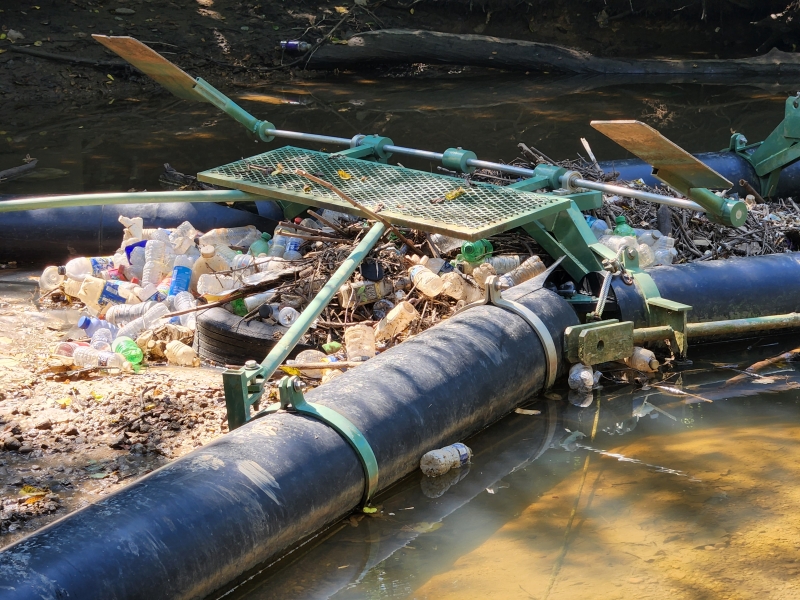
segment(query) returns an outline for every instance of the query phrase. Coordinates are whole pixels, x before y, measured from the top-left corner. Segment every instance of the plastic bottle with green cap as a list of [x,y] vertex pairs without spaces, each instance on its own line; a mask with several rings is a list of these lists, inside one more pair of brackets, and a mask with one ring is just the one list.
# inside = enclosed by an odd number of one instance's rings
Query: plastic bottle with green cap
[[636,233],[634,229],[628,224],[625,216],[620,215],[615,218],[616,225],[613,231],[614,235],[623,236],[631,236],[635,237]]
[[143,353],[141,349],[132,338],[125,336],[118,336],[112,343],[112,348],[113,352],[122,355],[127,361],[133,365],[137,365],[143,361]]
[[486,257],[487,254],[491,254],[493,251],[493,246],[488,240],[483,239],[473,242],[464,242],[461,247],[461,254],[466,261],[472,263],[477,263],[483,261]]
[[269,233],[265,232],[261,234],[261,237],[252,243],[248,251],[248,253],[255,257],[256,257],[262,254],[268,254],[270,246],[268,241],[272,239],[272,237]]

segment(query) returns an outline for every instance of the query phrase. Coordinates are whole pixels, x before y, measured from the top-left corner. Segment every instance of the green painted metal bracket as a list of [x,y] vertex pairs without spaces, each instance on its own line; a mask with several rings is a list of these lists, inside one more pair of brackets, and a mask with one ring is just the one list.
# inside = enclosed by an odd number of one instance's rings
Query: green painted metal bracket
[[565,340],[564,344],[567,360],[574,364],[580,362],[587,365],[593,365],[617,360],[631,356],[633,352],[633,336],[634,326],[632,321],[619,322],[616,318],[602,321],[567,327],[564,334]]
[[476,168],[467,164],[467,160],[477,160],[477,155],[473,152],[459,148],[449,148],[443,153],[442,164],[445,168],[457,171],[463,173],[473,173]]
[[564,256],[563,266],[570,275],[578,281],[590,272],[602,270],[602,266],[589,246],[596,243],[596,237],[587,224],[583,215],[572,200],[569,207],[545,218],[523,225],[524,230],[555,259]]
[[331,153],[330,157],[334,159],[342,157],[349,158],[369,160],[374,160],[381,163],[386,163],[392,154],[383,148],[388,145],[394,145],[394,143],[390,138],[376,135],[358,135],[351,140],[352,147],[347,149]]
[[385,231],[385,226],[381,223],[375,223],[347,258],[342,263],[315,297],[260,364],[254,360],[249,362],[243,367],[224,371],[222,375],[226,402],[229,431],[238,428],[251,419],[251,405],[257,409],[262,396],[265,381],[270,378],[300,340],[314,321],[321,313],[341,287],[380,239]]
[[730,149],[746,159],[754,168],[761,181],[761,195],[766,197],[774,195],[782,169],[789,165],[800,157],[800,111],[800,93],[796,96],[787,98],[785,105],[785,115],[783,120],[761,144],[746,145],[746,139],[740,134],[734,134],[731,139]]
[[358,428],[347,418],[331,408],[317,404],[310,403],[305,399],[302,391],[303,383],[299,378],[286,376],[278,384],[279,402],[272,404],[263,411],[261,415],[271,414],[280,410],[287,410],[292,409],[296,412],[318,420],[329,426],[342,436],[356,452],[365,474],[365,485],[361,505],[366,507],[377,490],[379,474],[379,469],[376,457],[368,441]]

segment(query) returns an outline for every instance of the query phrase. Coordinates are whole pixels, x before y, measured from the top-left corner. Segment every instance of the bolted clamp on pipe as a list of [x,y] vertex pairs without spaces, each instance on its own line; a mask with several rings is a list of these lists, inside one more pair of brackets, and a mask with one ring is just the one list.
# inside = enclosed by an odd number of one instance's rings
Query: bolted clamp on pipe
[[477,155],[473,152],[459,148],[450,148],[444,151],[441,161],[443,166],[448,169],[463,173],[473,173],[476,168],[467,163],[468,161],[477,159]]

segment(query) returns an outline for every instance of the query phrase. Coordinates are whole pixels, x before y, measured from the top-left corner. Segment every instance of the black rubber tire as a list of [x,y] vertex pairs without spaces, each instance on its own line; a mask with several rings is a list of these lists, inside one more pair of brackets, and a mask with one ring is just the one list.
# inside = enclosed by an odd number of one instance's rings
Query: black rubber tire
[[[195,347],[200,357],[218,364],[237,366],[242,365],[248,360],[262,361],[283,333],[289,329],[279,325],[271,325],[259,320],[243,321],[241,317],[235,315],[220,307],[198,311],[195,341]],[[290,356],[309,347],[298,345]]]

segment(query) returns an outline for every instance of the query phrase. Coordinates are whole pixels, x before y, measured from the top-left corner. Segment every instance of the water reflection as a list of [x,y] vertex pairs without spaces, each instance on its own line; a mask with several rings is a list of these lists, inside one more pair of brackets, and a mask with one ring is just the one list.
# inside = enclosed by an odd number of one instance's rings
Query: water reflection
[[[236,590],[228,597],[264,600],[275,598],[544,598],[586,597],[708,598],[797,597],[800,588],[791,576],[800,570],[800,544],[794,515],[800,507],[800,494],[792,485],[798,465],[798,378],[791,364],[774,365],[781,373],[768,385],[747,381],[737,386],[723,386],[736,373],[695,357],[695,364],[667,377],[674,386],[693,390],[713,402],[692,403],[653,387],[645,389],[614,383],[597,392],[592,406],[580,407],[566,402],[566,389],[538,403],[539,415],[513,414],[470,440],[476,455],[470,468],[433,483],[416,472],[382,497],[382,512],[375,516],[353,516],[326,533],[323,541]],[[790,341],[783,347],[729,350],[722,359],[741,368],[793,346]],[[588,454],[585,486],[579,486]],[[596,417],[598,431],[590,439]]]

